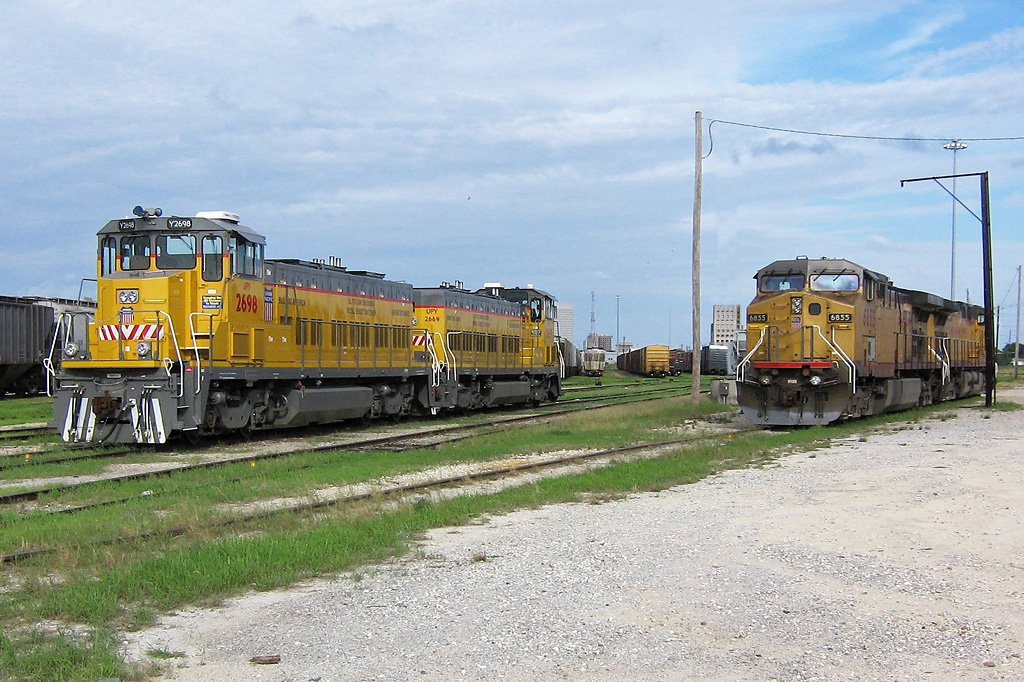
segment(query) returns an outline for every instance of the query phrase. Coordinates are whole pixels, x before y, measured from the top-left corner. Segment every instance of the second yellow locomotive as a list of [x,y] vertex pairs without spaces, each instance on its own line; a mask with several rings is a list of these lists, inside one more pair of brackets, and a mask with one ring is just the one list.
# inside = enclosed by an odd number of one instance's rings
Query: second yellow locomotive
[[848,417],[876,414],[979,393],[984,389],[984,308],[930,294],[899,288],[886,276],[842,259],[800,257],[771,263],[756,273],[757,293],[747,309],[747,345],[749,352],[737,367],[737,398],[745,415],[756,422],[779,426],[826,424]]
[[333,261],[269,260],[264,257],[266,238],[239,223],[237,214],[210,212],[182,217],[137,207],[134,216],[108,222],[98,233],[98,307],[86,343],[66,343],[61,371],[51,378],[55,409],[54,423],[65,441],[162,443],[176,433],[192,439],[207,434],[355,418],[392,417],[451,409],[554,400],[561,394],[554,298],[539,289],[493,286],[473,293],[451,285],[425,289],[386,279],[382,274],[348,269]]

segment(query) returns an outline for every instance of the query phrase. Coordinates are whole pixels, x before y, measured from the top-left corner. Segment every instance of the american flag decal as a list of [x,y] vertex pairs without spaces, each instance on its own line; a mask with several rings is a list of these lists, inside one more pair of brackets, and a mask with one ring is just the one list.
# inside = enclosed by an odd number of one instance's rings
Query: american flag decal
[[119,310],[119,323],[122,325],[129,325],[133,323],[133,308],[124,307]]
[[268,322],[273,320],[273,289],[270,287],[265,287],[264,292],[264,320]]

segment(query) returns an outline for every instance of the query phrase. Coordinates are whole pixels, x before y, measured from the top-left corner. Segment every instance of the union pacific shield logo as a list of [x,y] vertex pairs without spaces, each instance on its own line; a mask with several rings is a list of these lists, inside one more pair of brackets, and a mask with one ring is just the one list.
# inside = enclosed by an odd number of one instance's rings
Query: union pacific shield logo
[[264,292],[264,320],[268,322],[273,320],[273,304],[274,296],[272,287],[265,287]]

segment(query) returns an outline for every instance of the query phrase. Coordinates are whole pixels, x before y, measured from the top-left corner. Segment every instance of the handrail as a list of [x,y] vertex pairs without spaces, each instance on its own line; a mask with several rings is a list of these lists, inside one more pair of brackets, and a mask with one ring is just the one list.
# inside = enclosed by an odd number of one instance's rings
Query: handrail
[[753,356],[764,342],[766,334],[771,327],[772,326],[765,326],[761,331],[761,335],[758,341],[755,345],[744,357],[737,366],[736,371],[736,379],[739,381],[745,381],[745,371],[746,366],[750,361]]
[[430,330],[425,328],[420,330],[414,330],[418,332],[422,331],[424,335],[424,343],[431,360],[431,381],[430,385],[432,388],[440,385],[440,380],[441,364],[437,356],[436,350]]
[[927,345],[929,350],[942,366],[942,383],[945,384],[949,383],[951,374],[950,369],[950,365],[948,361],[948,350],[945,343],[948,338],[936,337],[935,340],[939,342],[940,348],[946,357],[945,359],[935,351],[931,344]]
[[[72,315],[69,313],[62,313],[59,317],[56,325],[54,329],[54,334],[51,341],[49,354],[42,363],[47,372],[46,381],[46,393],[48,397],[53,397],[51,385],[51,379],[56,379],[56,370],[54,369],[52,359],[56,348],[57,340],[61,333],[61,328],[64,317]],[[63,346],[59,352],[63,353]]]
[[197,331],[196,318],[205,317],[209,323],[208,340],[208,344],[205,348],[210,354],[210,363],[212,364],[213,341],[214,333],[213,329],[214,317],[213,313],[194,312],[189,313],[189,329],[191,344],[191,349],[195,352],[196,366],[196,381],[195,394],[197,395],[201,392],[203,365],[197,335],[202,332]]
[[[167,321],[171,339],[173,343],[180,373],[177,397],[182,397],[184,393],[184,365],[179,344],[178,345],[177,337],[170,314],[165,311],[157,310],[158,320],[160,316],[165,317]],[[164,358],[165,367],[168,367],[167,362],[170,358]],[[168,368],[168,377],[172,376]],[[197,386],[200,383],[197,376]]]
[[451,348],[450,336],[461,334],[461,331],[449,331],[442,339],[442,347],[445,352],[446,360],[448,364],[447,373],[449,381],[454,376],[457,381],[458,376],[457,361],[454,351]]
[[[83,346],[82,350],[88,350],[88,327],[91,321],[89,313],[82,311],[75,312],[64,312],[59,315],[56,322],[48,356],[41,362],[46,371],[46,389],[48,397],[53,397],[53,389],[52,380],[57,379],[57,370],[53,360],[55,353],[59,356],[63,354],[68,343],[74,340],[75,322],[76,317],[83,317],[85,321],[82,340]],[[64,337],[58,349],[58,341],[62,333]]]
[[856,393],[857,376],[856,365],[834,338],[835,332],[833,327],[832,332],[833,338],[830,340],[823,334],[819,325],[809,325],[816,330],[818,334],[830,348],[834,354],[839,356],[844,363],[848,367],[850,374],[851,393]]

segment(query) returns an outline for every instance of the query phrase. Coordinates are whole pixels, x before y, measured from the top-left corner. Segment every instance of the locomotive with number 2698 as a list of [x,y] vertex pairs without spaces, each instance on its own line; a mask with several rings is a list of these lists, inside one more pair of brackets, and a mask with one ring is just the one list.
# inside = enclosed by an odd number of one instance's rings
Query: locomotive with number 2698
[[756,273],[757,293],[747,309],[747,346],[750,350],[737,367],[737,399],[745,415],[753,421],[771,426],[828,424],[844,418],[884,413],[980,393],[984,388],[984,308],[894,286],[888,277],[843,259],[798,259],[774,261]]
[[561,365],[557,339],[555,298],[531,285],[512,289],[495,283],[472,293],[459,284],[425,288],[386,279],[383,274],[342,268],[340,261],[265,260],[266,238],[241,224],[236,214],[203,211],[193,216],[163,216],[161,210],[136,207],[133,216],[109,221],[98,233],[98,307],[84,342],[64,344],[62,366],[51,374],[48,389],[54,397],[54,424],[65,441],[99,443],[163,443],[177,434],[193,441],[205,435],[348,419],[397,418],[411,413],[436,414],[442,411],[555,400],[561,394]]

